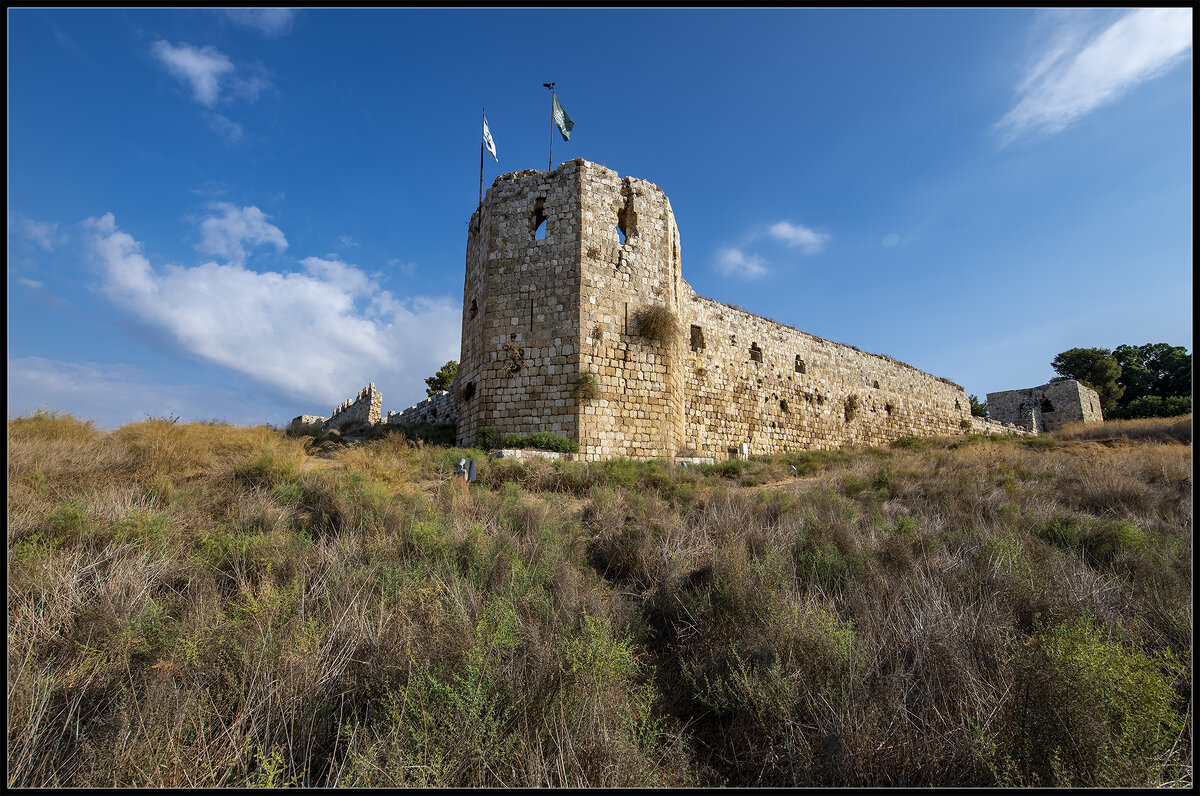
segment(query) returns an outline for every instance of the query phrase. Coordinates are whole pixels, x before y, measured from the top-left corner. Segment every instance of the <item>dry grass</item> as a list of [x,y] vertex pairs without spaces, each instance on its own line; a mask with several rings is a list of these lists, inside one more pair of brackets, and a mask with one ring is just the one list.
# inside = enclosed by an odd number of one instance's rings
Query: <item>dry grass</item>
[[[1072,429],[1026,441],[981,438],[916,442],[891,448],[804,453],[683,470],[660,462],[501,460],[387,436],[359,445],[326,447],[270,429],[147,421],[106,434],[65,415],[42,413],[9,421],[8,763],[10,787],[381,786],[1148,786],[1191,782],[1191,448],[1165,426],[1098,440]],[[480,481],[468,490],[452,478],[462,455],[476,456]]]
[[669,346],[675,341],[680,332],[680,327],[677,319],[670,309],[661,305],[651,305],[639,311],[636,318],[638,334],[647,340],[660,345]]
[[1070,424],[1056,431],[1053,436],[1065,440],[1108,440],[1123,439],[1172,441],[1188,444],[1192,442],[1192,415],[1168,418],[1154,418],[1127,420],[1109,420],[1102,423],[1082,423]]

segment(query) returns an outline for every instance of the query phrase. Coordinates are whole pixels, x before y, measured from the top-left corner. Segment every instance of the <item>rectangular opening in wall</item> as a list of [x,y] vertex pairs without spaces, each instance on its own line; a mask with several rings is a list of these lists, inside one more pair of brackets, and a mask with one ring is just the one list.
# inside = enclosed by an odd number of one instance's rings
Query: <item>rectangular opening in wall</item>
[[751,361],[762,363],[763,359],[762,350],[758,347],[756,342],[752,342],[749,352]]
[[798,354],[795,359],[795,372],[803,374],[806,372],[806,367],[804,362]]
[[701,327],[692,324],[690,328],[691,334],[690,338],[691,344],[691,350],[696,351],[705,349],[705,343],[703,333]]

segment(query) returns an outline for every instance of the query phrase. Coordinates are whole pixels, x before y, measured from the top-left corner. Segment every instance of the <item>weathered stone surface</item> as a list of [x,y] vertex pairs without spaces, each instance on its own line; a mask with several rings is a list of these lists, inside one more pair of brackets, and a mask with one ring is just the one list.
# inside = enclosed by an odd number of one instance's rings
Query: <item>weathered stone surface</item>
[[1064,380],[1026,389],[1005,391],[987,394],[988,413],[992,419],[1005,423],[1010,423],[1033,432],[1052,431],[1067,423],[1080,422],[1098,422],[1103,420],[1099,396],[1096,391],[1074,380]]
[[382,398],[381,393],[376,390],[374,383],[370,383],[353,399],[348,400],[335,408],[330,418],[325,424],[325,428],[331,430],[347,431],[371,427],[380,422]]
[[451,392],[454,388],[452,382],[451,391],[441,391],[400,412],[393,411],[388,413],[386,423],[396,425],[415,425],[454,422],[456,418],[455,403]]

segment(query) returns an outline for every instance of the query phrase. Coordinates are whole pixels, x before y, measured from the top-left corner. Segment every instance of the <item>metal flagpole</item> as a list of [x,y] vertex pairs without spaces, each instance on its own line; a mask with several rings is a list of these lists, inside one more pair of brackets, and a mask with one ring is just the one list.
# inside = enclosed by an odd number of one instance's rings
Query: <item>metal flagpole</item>
[[483,129],[482,125],[486,125],[486,109],[484,108],[481,115],[481,130],[480,151],[480,170],[479,193],[479,204],[481,207],[482,201],[483,165],[484,163],[484,149],[485,147],[482,134],[483,133]]
[[552,171],[552,154],[555,124],[554,123],[553,105],[554,97],[554,87],[556,83],[552,82],[542,84],[552,91],[551,117],[550,140],[550,153],[548,161],[548,173]]

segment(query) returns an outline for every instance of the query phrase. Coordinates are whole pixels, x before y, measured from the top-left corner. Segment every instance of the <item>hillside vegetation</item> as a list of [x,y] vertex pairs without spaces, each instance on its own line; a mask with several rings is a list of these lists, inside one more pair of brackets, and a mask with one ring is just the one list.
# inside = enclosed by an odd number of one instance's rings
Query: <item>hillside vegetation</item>
[[[396,434],[354,446],[270,429],[149,420],[106,433],[70,416],[43,412],[8,420],[8,786],[230,786],[1191,785],[1192,515],[1191,419],[1108,423],[1027,439],[902,440],[890,447],[807,453],[689,468],[625,461],[589,464],[489,459],[481,452],[409,444]],[[475,456],[480,480],[468,488],[452,474],[461,455]]]

